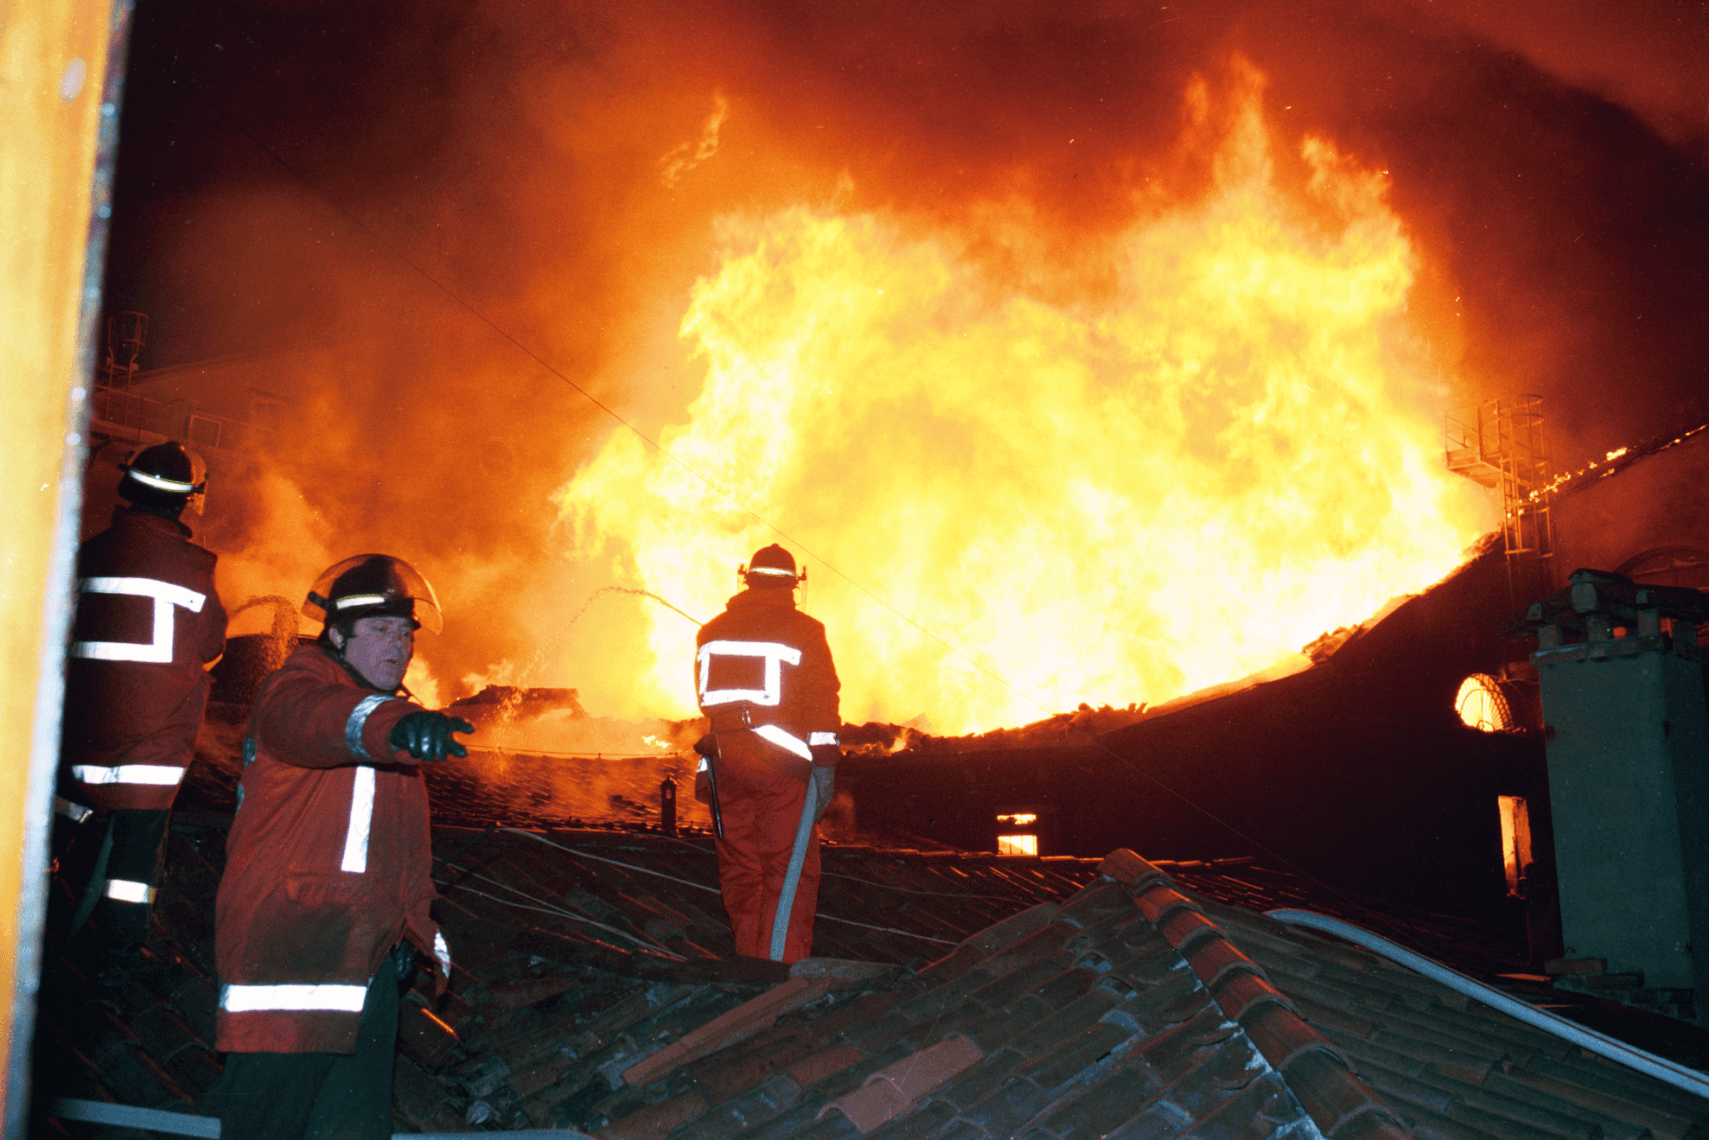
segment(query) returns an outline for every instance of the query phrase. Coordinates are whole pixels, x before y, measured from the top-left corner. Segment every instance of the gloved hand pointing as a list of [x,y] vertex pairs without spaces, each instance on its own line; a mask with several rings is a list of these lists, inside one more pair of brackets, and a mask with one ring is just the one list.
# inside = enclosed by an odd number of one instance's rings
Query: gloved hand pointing
[[393,748],[405,750],[418,759],[425,761],[441,761],[448,756],[467,757],[467,751],[463,744],[455,740],[453,733],[471,733],[476,730],[470,722],[444,713],[423,710],[407,714],[399,720],[390,733],[389,742]]

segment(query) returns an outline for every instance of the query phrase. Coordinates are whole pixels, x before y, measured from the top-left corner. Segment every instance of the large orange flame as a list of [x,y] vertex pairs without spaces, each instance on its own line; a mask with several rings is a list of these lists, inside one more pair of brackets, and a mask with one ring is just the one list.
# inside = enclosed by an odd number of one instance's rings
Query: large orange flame
[[[1255,81],[1219,149],[1212,190],[1196,205],[1134,227],[1112,249],[1115,285],[1092,303],[1000,286],[958,235],[878,212],[847,214],[804,207],[722,221],[722,268],[697,282],[680,333],[706,377],[686,423],[663,430],[660,453],[621,431],[557,495],[583,556],[608,558],[625,584],[650,591],[704,619],[721,608],[739,560],[780,537],[812,570],[803,606],[826,622],[844,684],[844,719],[904,722],[925,714],[933,731],[952,732],[1026,722],[1082,702],[1152,702],[1283,663],[1319,633],[1358,620],[1447,572],[1492,518],[1477,489],[1444,469],[1438,416],[1444,395],[1422,372],[1404,318],[1415,253],[1386,200],[1386,180],[1317,139],[1304,144],[1307,186],[1298,196],[1279,190]],[[618,715],[691,713],[692,624],[661,607],[647,614],[653,665]]]

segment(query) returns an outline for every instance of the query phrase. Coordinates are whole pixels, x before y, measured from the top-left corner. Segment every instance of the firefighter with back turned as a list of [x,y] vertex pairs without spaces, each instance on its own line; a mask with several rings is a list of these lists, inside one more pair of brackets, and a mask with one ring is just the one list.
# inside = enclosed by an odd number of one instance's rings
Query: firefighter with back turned
[[220,985],[216,1048],[229,1053],[218,1097],[223,1140],[312,1137],[384,1140],[392,1134],[391,1079],[402,980],[413,973],[416,951],[433,963],[440,992],[451,976],[450,951],[429,912],[434,897],[429,809],[419,764],[468,754],[453,734],[473,732],[469,722],[416,705],[402,684],[419,626],[440,630],[439,608],[431,587],[407,562],[376,553],[344,560],[320,575],[303,612],[326,623],[317,643],[301,647],[262,683],[243,743],[245,767],[216,903],[216,956]]
[[840,760],[838,699],[839,683],[822,623],[796,610],[793,591],[799,580],[793,556],[775,543],[758,551],[738,573],[745,588],[729,599],[725,610],[698,632],[695,677],[699,705],[710,721],[711,732],[696,746],[702,757],[696,797],[714,802],[722,829],[717,841],[720,884],[739,954],[789,963],[810,955],[820,869],[817,823],[832,795],[835,764]]
[[85,542],[78,553],[78,599],[67,668],[56,823],[56,867],[60,881],[50,928],[104,957],[136,950],[147,940],[152,904],[161,882],[170,810],[191,760],[209,689],[208,671],[223,654],[227,619],[213,582],[216,555],[193,542],[181,515],[198,513],[207,482],[201,460],[175,441],[143,448],[124,466],[117,492],[130,503],[115,510],[111,527]]

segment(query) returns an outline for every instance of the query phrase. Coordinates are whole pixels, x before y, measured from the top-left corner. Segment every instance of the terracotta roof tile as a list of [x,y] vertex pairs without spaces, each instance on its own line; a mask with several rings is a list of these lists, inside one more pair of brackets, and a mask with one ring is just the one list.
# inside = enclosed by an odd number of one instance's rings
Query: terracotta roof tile
[[[1099,974],[1089,969],[1076,967],[1063,972],[1034,989],[1035,995],[1052,1007],[1064,1006],[1086,995],[1099,979]],[[1100,996],[1099,1001],[1107,1000]]]
[[1374,1042],[1422,1060],[1470,1067],[1483,1071],[1507,1057],[1507,1050],[1471,1036],[1460,1037],[1436,1025],[1413,1023],[1390,1014],[1371,1038]]
[[[1216,1105],[1205,1105],[1200,1109],[1201,1119],[1186,1135],[1196,1140],[1260,1140],[1273,1134],[1278,1124],[1296,1116],[1298,1110],[1288,1085],[1279,1074],[1268,1071]],[[1304,1128],[1296,1125],[1291,1131],[1297,1135],[1310,1135]]]
[[[990,1008],[1009,1008],[1047,983],[1055,980],[1066,973],[1063,961],[1051,951],[1050,940],[1041,940],[1038,944],[1040,954],[1021,968],[1005,975],[969,993],[966,998]],[[1061,943],[1057,940],[1056,947],[1060,948]]]
[[1694,1105],[1686,1095],[1652,1081],[1642,1088],[1637,1081],[1610,1079],[1606,1074],[1581,1071],[1584,1067],[1540,1056],[1523,1066],[1509,1066],[1504,1071],[1514,1080],[1553,1092],[1567,1102],[1585,1105],[1621,1118],[1640,1122],[1664,1140],[1678,1140],[1702,1124],[1705,1115],[1701,1102]]
[[1198,979],[1185,962],[1180,960],[1177,968],[1156,985],[1140,991],[1140,1000],[1133,1003],[1132,1015],[1147,1035],[1156,1035],[1192,1019],[1205,1009],[1208,997]]
[[[1336,1130],[1333,1140],[1406,1140],[1412,1134],[1388,1116],[1376,1113],[1365,1113],[1351,1119]],[[1417,1130],[1420,1140],[1425,1140],[1427,1134]]]
[[1326,1136],[1336,1137],[1357,1117],[1368,1114],[1386,1118],[1398,1127],[1398,1116],[1385,1105],[1373,1099],[1365,1082],[1355,1075],[1337,1058],[1327,1051],[1313,1050],[1300,1054],[1286,1068],[1285,1075],[1303,1105]]
[[[985,1053],[966,1037],[952,1036],[897,1061],[874,1073],[856,1090],[837,1099],[824,1112],[841,1112],[865,1135],[912,1109],[925,1096],[984,1059]],[[935,1114],[945,1120],[956,1114],[953,1106],[942,1104]]]
[[[1188,1135],[1197,1123],[1186,1110],[1166,1099],[1153,1101],[1125,1123],[1107,1133],[1107,1140],[1171,1140]],[[1031,1133],[1025,1140],[1045,1140],[1045,1133]],[[1082,1140],[1078,1135],[1073,1140]]]
[[1219,937],[1200,940],[1187,956],[1190,964],[1207,987],[1214,987],[1218,981],[1231,973],[1238,972],[1251,976],[1261,976],[1262,972],[1253,960],[1221,934],[1219,929]]
[[1607,1135],[1600,1121],[1580,1114],[1570,1114],[1559,1111],[1560,1106],[1539,1105],[1534,1097],[1510,1095],[1506,1090],[1487,1086],[1480,1088],[1458,1088],[1457,1094],[1460,1101],[1472,1109],[1486,1112],[1504,1119],[1516,1120],[1567,1137],[1593,1138]]
[[1285,1071],[1295,1059],[1309,1052],[1320,1051],[1333,1056],[1338,1055],[1335,1047],[1294,1011],[1274,1004],[1266,1004],[1255,1009],[1245,1024],[1245,1028],[1271,1065]]
[[[1134,1117],[1137,1110],[1168,1087],[1145,1066],[1123,1065],[1115,1068],[1107,1078],[1073,1098],[1060,1098],[1040,1120],[1041,1128],[1068,1137],[1101,1137]],[[1005,1135],[1000,1131],[992,1131],[993,1136]]]
[[1150,885],[1132,896],[1145,920],[1160,927],[1168,916],[1177,910],[1195,911],[1199,908],[1173,887],[1172,881],[1163,876],[1149,880]]
[[1319,1016],[1332,1019],[1332,1023],[1345,1032],[1367,1037],[1374,1033],[1379,1025],[1382,1011],[1361,1000],[1357,994],[1350,993],[1321,977],[1306,979],[1283,976],[1278,983],[1295,1000],[1297,1008],[1313,1010],[1312,1022],[1317,1025]]
[[749,1140],[845,1140],[860,1135],[853,1122],[841,1113],[819,1114],[823,1112],[823,1104],[801,1106],[751,1131]]
[[1196,1015],[1160,1033],[1149,1035],[1138,1051],[1143,1060],[1167,1082],[1172,1082],[1210,1057],[1221,1044],[1240,1033],[1239,1027],[1228,1021],[1214,1005],[1202,1001]]
[[703,1095],[694,1090],[645,1107],[615,1123],[599,1130],[597,1134],[602,1140],[662,1140],[678,1127],[703,1115],[710,1108]]
[[1045,1018],[1022,1021],[1016,1026],[1017,1032],[1007,1040],[1008,1046],[1024,1056],[1033,1056],[1048,1048],[1073,1029],[1098,1020],[1109,1010],[1121,1004],[1121,997],[1107,989],[1095,988],[1073,1001],[1053,1010]]
[[794,978],[705,1023],[622,1073],[625,1083],[641,1088],[679,1066],[771,1027],[780,1015],[822,997],[829,989],[825,982]]
[[846,1070],[865,1059],[866,1054],[856,1047],[845,1043],[840,1043],[795,1061],[786,1070],[789,1076],[805,1088]]
[[1214,998],[1228,1016],[1244,1025],[1266,1004],[1276,1005],[1289,1010],[1293,1010],[1293,1004],[1262,976],[1255,973],[1245,971],[1236,973],[1223,972],[1209,987]]
[[1132,1035],[1127,1029],[1105,1022],[1097,1022],[1019,1066],[1015,1071],[1048,1092],[1078,1077],[1109,1054],[1113,1049]]

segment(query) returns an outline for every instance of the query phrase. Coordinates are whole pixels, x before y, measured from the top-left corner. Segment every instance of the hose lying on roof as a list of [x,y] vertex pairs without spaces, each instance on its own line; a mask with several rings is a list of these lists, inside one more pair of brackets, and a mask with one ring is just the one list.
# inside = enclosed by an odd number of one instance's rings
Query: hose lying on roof
[[1466,996],[1593,1053],[1626,1066],[1698,1096],[1709,1099],[1709,1078],[1700,1072],[1616,1040],[1543,1009],[1539,1009],[1345,921],[1308,911],[1280,909],[1267,912],[1267,916],[1288,925],[1303,927],[1327,933],[1363,947]]

